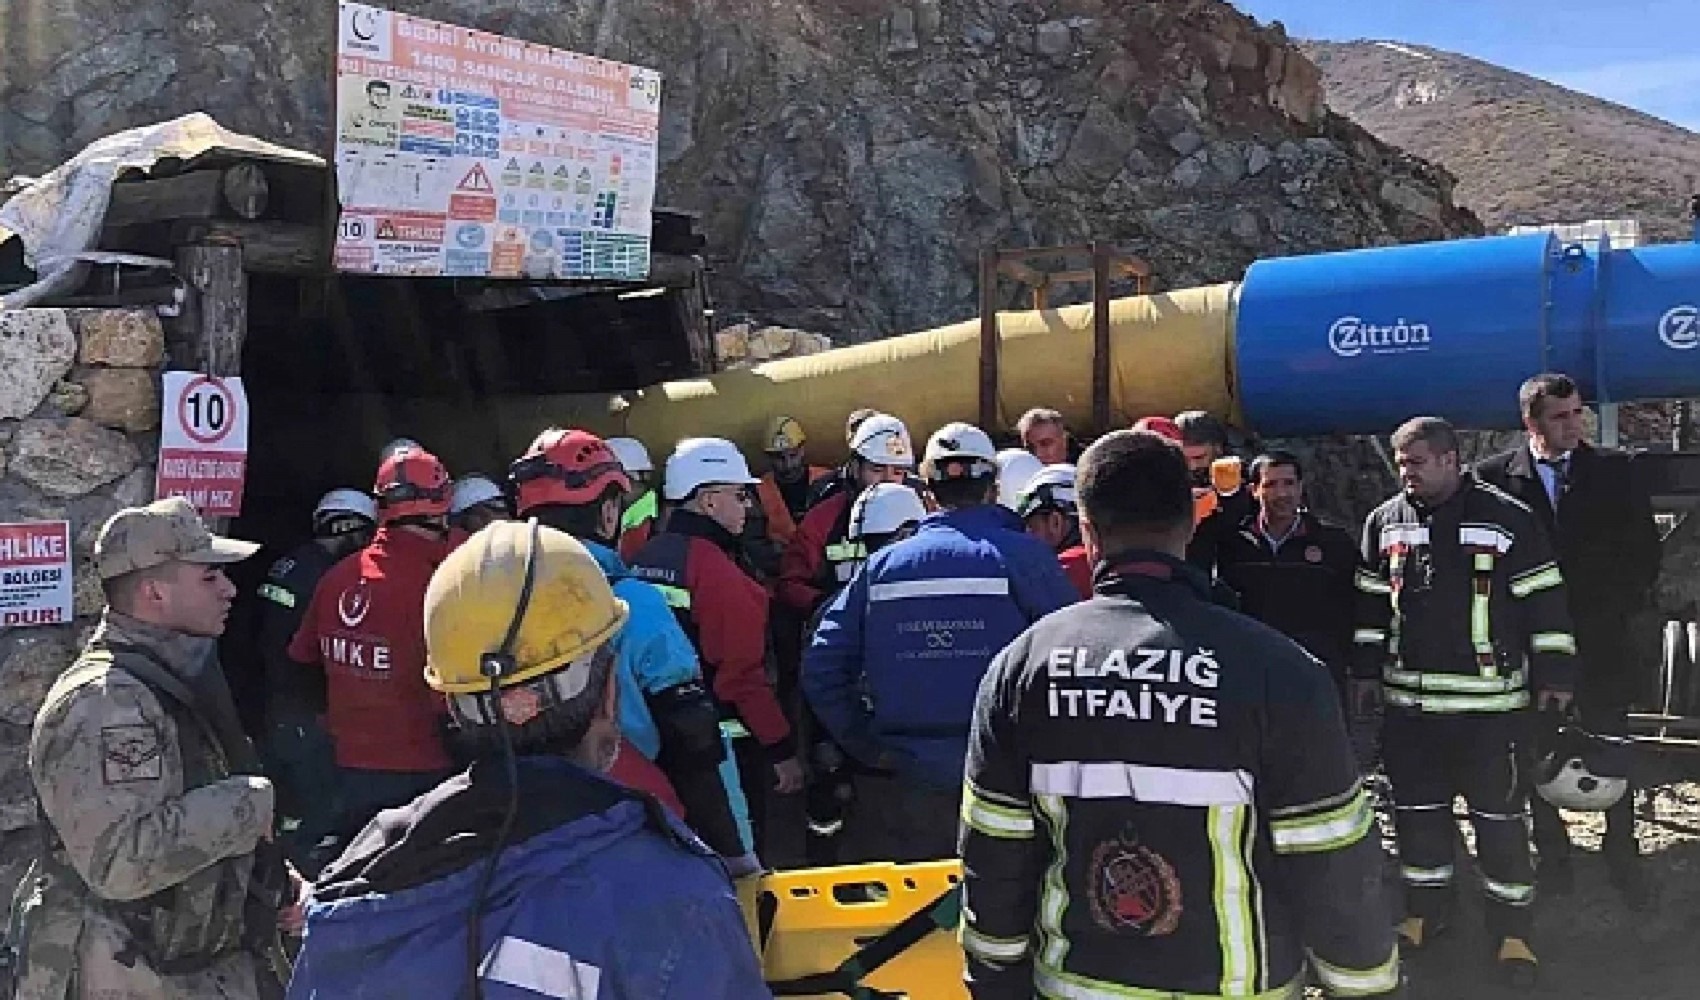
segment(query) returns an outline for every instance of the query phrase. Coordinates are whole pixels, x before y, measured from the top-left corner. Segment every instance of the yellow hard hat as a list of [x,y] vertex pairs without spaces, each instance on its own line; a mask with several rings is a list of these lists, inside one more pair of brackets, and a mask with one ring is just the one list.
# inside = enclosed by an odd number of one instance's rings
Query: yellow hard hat
[[764,450],[768,452],[780,452],[802,447],[807,439],[802,426],[797,420],[788,416],[776,416],[770,420],[764,439]]
[[497,682],[503,688],[533,680],[568,665],[589,672],[590,656],[622,627],[630,613],[627,604],[615,596],[598,563],[583,545],[566,533],[530,522],[495,522],[460,546],[435,570],[425,595],[426,681],[434,690],[453,695],[489,691],[491,680],[483,669],[486,659],[503,653],[511,659]]

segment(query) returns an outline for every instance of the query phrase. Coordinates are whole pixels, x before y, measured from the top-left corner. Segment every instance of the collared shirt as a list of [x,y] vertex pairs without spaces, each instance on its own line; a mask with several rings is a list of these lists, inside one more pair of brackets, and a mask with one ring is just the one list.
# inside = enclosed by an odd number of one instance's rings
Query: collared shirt
[[1303,533],[1303,511],[1301,510],[1283,534],[1277,538],[1269,533],[1267,515],[1263,513],[1258,514],[1256,524],[1257,532],[1262,540],[1269,548],[1272,553],[1278,553],[1282,545],[1296,535]]
[[1568,451],[1554,458],[1544,458],[1538,455],[1534,455],[1537,470],[1552,507],[1556,510],[1560,498],[1568,485],[1569,467],[1572,453]]

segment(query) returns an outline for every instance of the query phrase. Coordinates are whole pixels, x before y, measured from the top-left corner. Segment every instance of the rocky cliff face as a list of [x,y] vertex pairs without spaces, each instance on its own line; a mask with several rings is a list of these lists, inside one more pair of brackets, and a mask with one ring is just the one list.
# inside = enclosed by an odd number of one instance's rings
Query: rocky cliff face
[[[1232,278],[1258,256],[1441,237],[1477,231],[1476,219],[1452,206],[1450,177],[1377,141],[1324,106],[1320,73],[1278,31],[1264,30],[1220,0],[1137,2],[1099,0],[579,0],[524,0],[495,6],[463,0],[396,0],[396,9],[658,68],[665,73],[661,202],[703,212],[722,311],[856,340],[956,320],[974,311],[975,258],[982,248],[1111,239],[1152,260],[1165,287]],[[273,0],[263,3],[67,1],[14,4],[0,54],[0,168],[39,171],[109,131],[199,108],[230,127],[313,150],[326,150],[335,5],[319,0]]]

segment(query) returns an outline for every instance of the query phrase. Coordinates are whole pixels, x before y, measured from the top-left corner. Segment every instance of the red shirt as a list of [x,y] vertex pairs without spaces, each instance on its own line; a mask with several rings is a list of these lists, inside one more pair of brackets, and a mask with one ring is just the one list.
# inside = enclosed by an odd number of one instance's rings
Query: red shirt
[[1058,552],[1058,559],[1067,577],[1076,587],[1083,599],[1090,599],[1093,595],[1093,586],[1092,581],[1093,567],[1082,544]]
[[451,551],[450,543],[422,537],[405,530],[382,527],[369,546],[337,564],[322,579],[288,651],[291,659],[326,670],[328,693],[328,722],[339,766],[367,770],[414,773],[449,769],[452,765],[443,743],[438,720],[447,712],[444,699],[425,684],[423,673],[426,660],[422,600],[433,571]]

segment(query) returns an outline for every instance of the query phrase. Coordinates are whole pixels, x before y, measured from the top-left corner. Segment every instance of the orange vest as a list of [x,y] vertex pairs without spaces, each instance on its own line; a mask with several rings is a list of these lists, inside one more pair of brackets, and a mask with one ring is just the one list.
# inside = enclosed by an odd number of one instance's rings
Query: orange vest
[[[758,487],[758,497],[766,518],[769,538],[781,546],[788,544],[797,530],[797,524],[790,511],[773,475],[770,471],[761,477]],[[807,472],[809,484],[830,473],[829,469],[810,466]]]

